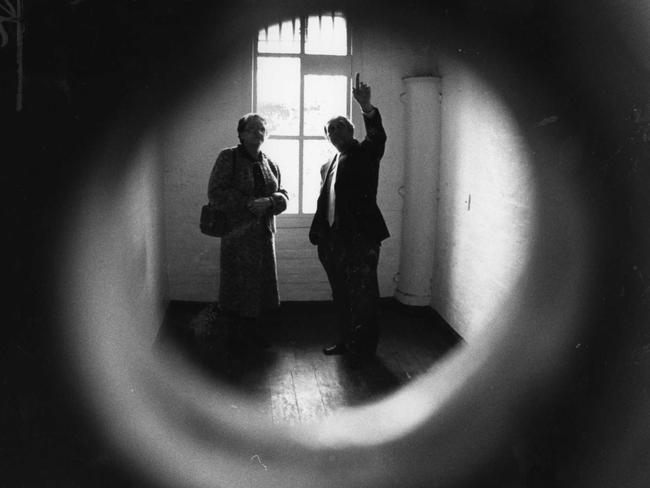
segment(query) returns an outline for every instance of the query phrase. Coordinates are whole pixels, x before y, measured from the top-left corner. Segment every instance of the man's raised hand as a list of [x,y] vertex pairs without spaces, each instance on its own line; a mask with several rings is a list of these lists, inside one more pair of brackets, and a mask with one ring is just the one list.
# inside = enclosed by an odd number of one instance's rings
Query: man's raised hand
[[354,99],[357,101],[361,108],[365,112],[370,112],[373,108],[373,107],[370,101],[371,99],[371,91],[370,87],[366,84],[360,81],[360,74],[356,73],[354,86],[352,90]]

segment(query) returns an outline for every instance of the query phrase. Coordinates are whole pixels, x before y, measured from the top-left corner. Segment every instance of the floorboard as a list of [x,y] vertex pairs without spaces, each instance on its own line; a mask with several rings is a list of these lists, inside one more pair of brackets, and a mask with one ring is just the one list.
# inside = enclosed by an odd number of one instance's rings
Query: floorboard
[[316,421],[331,414],[341,407],[360,405],[382,398],[427,371],[460,342],[443,321],[428,309],[414,309],[386,299],[382,302],[381,339],[375,358],[363,362],[353,361],[346,356],[324,356],[321,349],[337,337],[331,302],[297,302],[283,304],[279,312],[268,318],[262,326],[272,346],[266,351],[250,350],[234,357],[225,347],[226,319],[215,315],[212,305],[203,303],[172,302],[158,336],[157,346],[164,351],[176,350],[219,381],[226,381],[244,394],[256,399],[264,416],[274,425],[297,425]]

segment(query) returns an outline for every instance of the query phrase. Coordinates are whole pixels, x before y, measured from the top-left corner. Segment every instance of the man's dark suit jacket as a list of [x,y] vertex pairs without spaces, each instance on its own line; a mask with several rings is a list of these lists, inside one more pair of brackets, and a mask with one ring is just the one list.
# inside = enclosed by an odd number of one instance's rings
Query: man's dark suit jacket
[[[380,158],[384,155],[386,136],[379,111],[375,107],[375,112],[364,116],[366,136],[362,142],[354,139],[350,147],[339,156],[335,188],[335,219],[334,228],[345,239],[350,239],[360,235],[378,243],[390,236],[386,224],[376,202]],[[329,224],[327,220],[328,200],[328,189],[325,184],[332,166],[333,158],[321,167],[322,184],[316,210],[309,234],[310,242],[316,245],[329,231]]]

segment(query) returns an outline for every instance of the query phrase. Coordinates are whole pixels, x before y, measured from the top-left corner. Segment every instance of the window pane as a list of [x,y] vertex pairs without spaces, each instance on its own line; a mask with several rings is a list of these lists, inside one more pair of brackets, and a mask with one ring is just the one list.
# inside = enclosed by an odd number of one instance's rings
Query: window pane
[[298,200],[299,196],[299,163],[298,140],[267,139],[263,147],[263,152],[275,163],[279,166],[281,174],[281,182],[282,186],[289,194],[289,200],[286,213],[298,213],[299,204]]
[[320,169],[325,162],[336,152],[333,146],[325,139],[320,140],[306,140],[304,143],[303,186],[303,213],[315,213],[317,200],[320,190],[321,177],[320,173]]
[[299,130],[300,82],[300,62],[299,58],[275,57],[257,57],[257,111],[267,118],[269,133],[277,135],[297,135]]
[[339,13],[333,14],[325,14],[321,16],[312,16],[308,17],[306,34],[305,39],[305,53],[312,54],[347,55],[347,32],[346,19]]
[[300,53],[300,22],[297,18],[292,21],[291,20],[269,26],[265,29],[260,30],[258,36],[258,52],[265,53]]
[[304,81],[305,98],[304,101],[304,135],[324,135],[323,128],[326,122],[332,117],[342,115],[346,115],[346,103],[348,78],[344,76],[316,75],[306,75]]

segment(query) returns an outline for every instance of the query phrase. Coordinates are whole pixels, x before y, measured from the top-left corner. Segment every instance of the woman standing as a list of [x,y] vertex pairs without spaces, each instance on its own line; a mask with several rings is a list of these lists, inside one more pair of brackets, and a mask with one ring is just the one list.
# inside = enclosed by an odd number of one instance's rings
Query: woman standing
[[275,216],[286,209],[288,197],[287,192],[282,188],[279,168],[260,150],[266,136],[266,120],[258,114],[252,113],[240,118],[237,129],[240,145],[222,150],[218,156],[210,177],[208,188],[209,202],[226,214],[230,230],[221,240],[219,305],[224,315],[233,318],[228,337],[229,346],[237,348],[248,345],[267,347],[268,343],[259,329],[259,321],[263,313],[279,306],[274,237],[275,229]]

